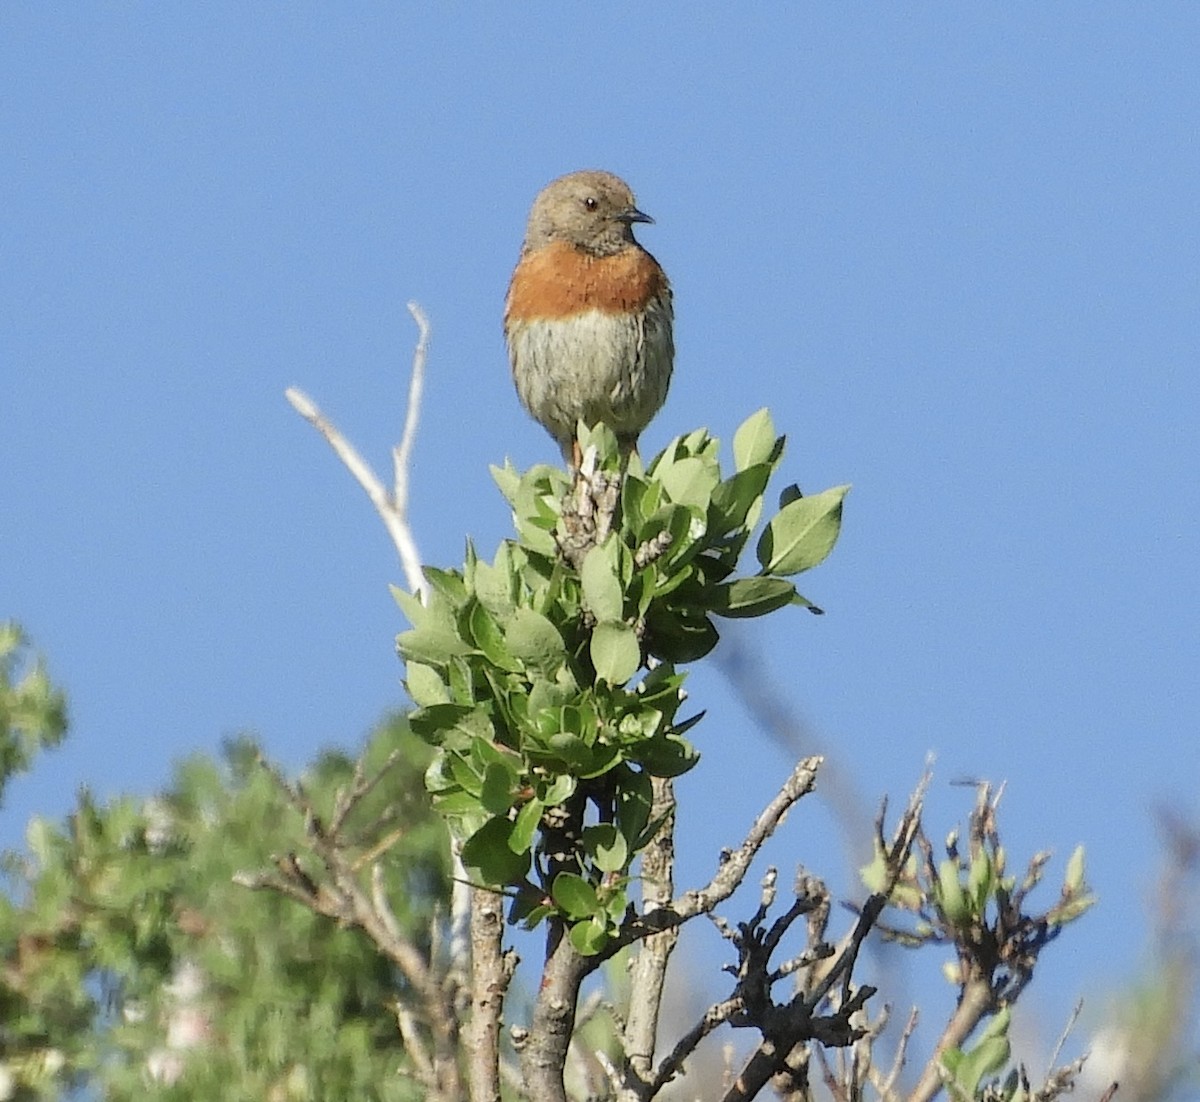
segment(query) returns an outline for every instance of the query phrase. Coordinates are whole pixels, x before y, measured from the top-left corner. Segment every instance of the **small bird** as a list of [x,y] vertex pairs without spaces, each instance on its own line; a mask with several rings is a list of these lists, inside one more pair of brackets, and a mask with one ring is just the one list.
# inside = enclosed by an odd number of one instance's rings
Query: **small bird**
[[577,471],[582,457],[575,430],[580,419],[590,426],[602,421],[614,431],[624,455],[636,449],[637,439],[666,399],[673,365],[672,294],[664,269],[633,237],[632,223],[650,223],[654,220],[638,209],[628,184],[609,172],[590,170],[565,175],[547,185],[533,202],[521,254],[508,289],[503,325],[516,389],[524,408],[555,438],[567,463]]

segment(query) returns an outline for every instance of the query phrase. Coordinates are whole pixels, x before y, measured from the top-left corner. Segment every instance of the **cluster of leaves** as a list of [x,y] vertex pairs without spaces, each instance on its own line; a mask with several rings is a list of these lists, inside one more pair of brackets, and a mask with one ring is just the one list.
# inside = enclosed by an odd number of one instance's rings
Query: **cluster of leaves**
[[[181,765],[169,790],[150,800],[119,798],[102,805],[84,795],[64,826],[35,818],[29,826],[27,855],[6,854],[9,890],[0,896],[0,1086],[4,1097],[55,1098],[66,1088],[80,1088],[109,1099],[251,1099],[325,1096],[406,1102],[421,1097],[421,1089],[404,1073],[408,1060],[397,1033],[394,1009],[400,984],[394,967],[363,937],[272,893],[250,893],[232,881],[236,871],[260,865],[265,850],[284,854],[304,848],[304,825],[259,762],[255,746],[240,740],[229,745],[223,762],[199,755]],[[447,897],[449,869],[444,824],[429,808],[421,777],[431,752],[398,721],[379,729],[365,755],[377,767],[398,747],[404,749],[384,791],[374,793],[347,828],[366,850],[376,848],[378,819],[397,838],[382,860],[397,919],[415,942],[427,946],[436,911]],[[305,789],[317,807],[328,807],[355,767],[344,754],[327,754],[305,773]]]
[[[514,901],[509,917],[533,925],[551,913],[567,919],[576,948],[585,953],[601,952],[625,912],[629,867],[660,825],[650,821],[651,778],[675,776],[694,766],[699,756],[684,734],[700,717],[678,718],[684,675],[676,665],[704,657],[719,639],[713,616],[753,618],[792,604],[813,609],[789,578],[824,561],[838,536],[845,486],[806,498],[794,485],[781,493],[779,510],[763,524],[757,544],[758,571],[738,574],[742,552],[762,520],[767,486],[784,450],[765,409],[741,425],[733,440],[734,473],[722,476],[718,442],[702,429],[674,441],[645,468],[634,455],[624,471],[616,440],[607,427],[581,428],[586,473],[572,484],[562,471],[540,465],[521,475],[510,466],[492,472],[513,510],[517,539],[504,541],[490,564],[469,547],[462,571],[426,570],[432,593],[427,604],[395,591],[412,627],[397,638],[416,710],[409,721],[438,751],[426,779],[435,804],[464,843],[463,860],[484,885],[509,889]],[[563,549],[590,515],[596,527],[575,568]]]
[[[957,1033],[966,1039],[980,1022],[984,1024],[971,1044],[951,1045],[941,1052],[942,1077],[954,1102],[986,1097],[991,1102],[1030,1102],[1033,1098],[1023,1069],[1011,1068],[1003,1078],[994,1078],[1010,1064],[1011,1048],[1008,1036],[1012,1005],[1031,979],[1041,951],[1097,902],[1086,881],[1084,849],[1078,846],[1068,859],[1058,899],[1042,912],[1027,907],[1030,895],[1042,880],[1051,855],[1044,851],[1035,855],[1020,878],[1009,873],[997,821],[999,799],[987,784],[980,784],[963,839],[957,828],[948,835],[940,859],[923,831],[916,836],[917,847],[889,894],[890,906],[915,919],[903,926],[881,926],[886,936],[908,947],[939,945],[951,947],[956,957],[942,967],[946,979],[958,988]],[[883,890],[887,856],[878,837],[872,862],[860,871],[865,885],[872,891]]]

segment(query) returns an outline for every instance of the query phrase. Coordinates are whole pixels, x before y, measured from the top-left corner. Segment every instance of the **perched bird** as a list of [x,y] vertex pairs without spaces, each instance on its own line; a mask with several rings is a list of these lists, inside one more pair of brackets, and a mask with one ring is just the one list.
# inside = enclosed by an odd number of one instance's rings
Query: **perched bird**
[[633,238],[632,224],[654,221],[636,207],[632,191],[622,179],[605,171],[578,171],[546,185],[533,202],[521,254],[509,285],[503,324],[516,388],[523,406],[557,440],[565,460],[576,470],[582,461],[575,431],[580,418],[590,426],[603,421],[613,430],[625,455],[636,448],[637,438],[665,401],[673,367],[672,296],[666,275],[654,257]]

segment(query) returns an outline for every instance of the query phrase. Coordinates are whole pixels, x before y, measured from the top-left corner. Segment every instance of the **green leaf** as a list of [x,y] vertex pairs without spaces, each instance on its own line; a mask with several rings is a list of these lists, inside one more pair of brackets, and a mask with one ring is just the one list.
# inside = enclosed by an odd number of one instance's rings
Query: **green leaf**
[[971,919],[971,910],[969,901],[961,883],[959,866],[957,861],[947,858],[939,863],[936,891],[936,899],[947,922],[956,927],[963,927]]
[[780,491],[778,505],[781,510],[793,502],[801,499],[805,496],[797,484],[793,483],[786,486]]
[[689,457],[678,461],[661,472],[660,481],[672,501],[677,504],[694,506],[702,510],[707,511],[712,494],[719,481],[719,471],[715,464],[697,457]]
[[552,621],[529,608],[518,608],[504,634],[505,643],[512,654],[527,665],[547,671],[552,670],[565,660],[566,652],[562,639]]
[[793,603],[796,593],[793,583],[783,578],[775,577],[751,577],[720,584],[713,589],[710,600],[710,608],[714,614],[728,618],[748,618],[764,615]]
[[626,840],[613,823],[606,823],[584,828],[583,833],[583,842],[585,851],[601,872],[616,872],[625,870],[629,856]]
[[775,429],[768,409],[764,407],[745,420],[735,433],[732,446],[736,471],[743,471],[756,464],[768,462],[776,443]]
[[700,457],[715,465],[719,452],[719,442],[704,428],[698,428],[681,439],[682,454]]
[[621,753],[616,746],[588,741],[569,731],[562,731],[553,735],[546,740],[546,749],[581,780],[606,772]]
[[534,676],[529,693],[528,711],[531,717],[560,707],[575,695],[576,689],[559,684],[544,677]]
[[757,550],[758,559],[765,573],[786,576],[802,572],[816,566],[826,558],[836,542],[840,528],[843,500],[850,487],[840,486],[809,497],[799,499],[786,506],[769,522],[760,539]]
[[489,466],[490,472],[502,494],[510,505],[515,505],[517,492],[521,481],[519,473],[513,466],[510,460],[506,459],[503,469],[494,465]]
[[662,494],[661,487],[657,482],[651,483],[627,473],[622,483],[622,502],[621,507],[624,524],[638,534],[638,539],[645,539],[647,534],[643,530],[647,520],[662,506]]
[[423,739],[435,745],[443,745],[451,741],[454,745],[470,746],[472,740],[481,737],[490,739],[495,737],[495,731],[486,713],[480,708],[449,703],[420,708],[409,715],[409,725],[413,732]]
[[617,729],[623,740],[639,741],[652,737],[663,727],[663,711],[652,707],[638,707],[621,715]]
[[594,956],[602,952],[608,945],[610,939],[606,922],[602,916],[596,916],[571,926],[568,936],[574,948],[583,956]]
[[465,629],[469,632],[476,646],[497,669],[512,672],[520,670],[521,665],[505,644],[505,637],[495,619],[480,601],[476,600],[471,602],[467,612]]
[[646,640],[648,653],[666,662],[674,663],[695,661],[707,655],[720,640],[716,629],[707,616],[679,615],[672,610],[652,607],[647,617],[648,634]]
[[545,806],[557,806],[569,798],[575,791],[577,787],[576,778],[570,774],[560,774],[551,781],[540,788],[540,797]]
[[579,779],[585,780],[602,775],[610,771],[621,759],[621,751],[618,746],[605,742],[598,742],[592,746],[590,760],[579,769]]
[[416,627],[401,633],[396,639],[398,651],[407,659],[437,666],[446,664],[452,657],[469,655],[473,648],[446,624],[429,620]]
[[462,860],[467,867],[476,871],[480,880],[487,885],[498,886],[514,883],[523,879],[529,867],[529,852],[517,853],[509,846],[514,824],[504,817],[493,817],[469,837],[463,845]]
[[[891,890],[888,900],[891,905],[908,910],[920,910],[924,903],[924,897],[919,887],[912,883],[916,860],[910,856],[900,877]],[[886,888],[891,875],[891,863],[883,851],[878,841],[876,841],[872,861],[858,869],[861,880],[868,890],[873,893],[881,893]]]
[[824,610],[797,592],[793,597],[792,603],[798,607],[804,608],[814,615],[824,615]]
[[555,913],[553,907],[544,903],[531,902],[545,897],[530,893],[528,897],[520,896],[514,900],[509,912],[509,921],[514,924],[520,923],[527,930],[535,929],[544,919]]
[[576,431],[582,454],[590,447],[595,446],[597,453],[597,469],[615,469],[619,461],[619,448],[616,436],[612,429],[604,422],[597,422],[594,426],[590,426],[582,418],[577,422]]
[[534,836],[539,825],[544,811],[544,804],[536,798],[529,801],[521,807],[515,820],[508,844],[514,852],[523,853],[530,849]]
[[610,928],[619,926],[626,914],[629,905],[627,892],[623,886],[630,881],[626,876],[617,881],[617,886],[606,889],[608,896],[604,906],[605,913],[609,921]]
[[682,736],[688,731],[702,721],[707,713],[706,711],[702,711],[694,714],[686,719],[672,724],[668,733],[678,737]]
[[558,547],[552,532],[535,525],[527,519],[518,517],[516,521],[516,526],[522,545],[532,551],[547,557],[554,557],[558,551]]
[[468,757],[458,752],[452,752],[447,754],[447,765],[450,773],[457,785],[472,795],[479,801],[481,806],[482,796],[483,780],[486,768],[482,769],[476,768],[475,762]]
[[585,557],[580,572],[584,601],[597,620],[620,620],[623,615],[623,590],[618,553],[619,541],[611,534],[603,544],[591,548]]
[[506,815],[513,801],[513,773],[499,763],[493,763],[486,768],[481,793],[481,804],[492,815]]
[[454,657],[447,662],[445,667],[451,699],[455,703],[472,706],[476,698],[475,691],[476,676],[467,657]]
[[468,595],[466,585],[462,576],[456,571],[427,566],[423,568],[427,581],[434,590],[446,598],[452,605],[456,607],[464,603]]
[[672,734],[667,734],[638,745],[630,751],[629,756],[643,765],[651,775],[666,778],[673,778],[686,772],[697,764],[700,756],[698,751],[686,740]]
[[392,596],[411,625],[418,627],[426,617],[426,609],[419,598],[395,585],[390,585],[390,589]]
[[605,621],[596,625],[591,638],[590,653],[597,675],[611,685],[622,685],[636,673],[641,661],[641,648],[634,629],[628,624],[618,621]]
[[739,528],[746,522],[752,507],[761,500],[771,473],[770,467],[766,464],[756,464],[719,483],[712,493],[709,509],[709,530],[712,535],[719,536]]
[[513,612],[515,597],[511,567],[510,541],[504,541],[496,553],[494,565],[481,560],[475,565],[473,590],[480,603],[495,617],[503,623]]
[[25,842],[32,856],[44,867],[51,865],[54,861],[54,851],[58,836],[54,828],[47,819],[34,815],[28,822],[25,833]]
[[976,1045],[968,1051],[952,1050],[943,1054],[942,1061],[952,1075],[954,1084],[966,1099],[975,1099],[985,1077],[993,1076],[1005,1066],[1011,1056],[1011,1048],[1007,1035],[1011,1012],[1005,1005],[987,1025]]
[[524,475],[518,488],[514,509],[517,519],[550,533],[557,524],[560,512],[559,503],[567,487],[564,474],[546,465],[537,465]]
[[982,915],[991,895],[995,880],[992,860],[987,850],[983,849],[972,858],[968,870],[968,892],[976,914]]
[[1073,896],[1083,890],[1085,877],[1085,853],[1083,845],[1079,845],[1074,850],[1067,864],[1064,882],[1064,892]]
[[498,765],[508,770],[514,785],[520,773],[522,760],[520,755],[508,748],[494,742],[487,738],[475,738],[469,749],[470,756],[482,773],[492,764]]
[[[475,825],[486,816],[477,796],[456,788],[443,792],[432,792],[433,805],[438,814],[447,819],[458,819],[472,822],[467,834],[475,829]],[[456,837],[461,835],[456,827]]]
[[551,896],[567,917],[573,919],[582,919],[596,914],[601,908],[595,889],[588,881],[576,874],[568,872],[560,872],[554,879],[551,890]]
[[408,693],[414,704],[421,708],[450,702],[449,691],[441,675],[432,667],[415,661],[407,662],[405,685]]
[[628,845],[632,847],[642,834],[650,818],[653,794],[652,783],[648,773],[633,770],[626,766],[615,773],[618,794],[617,799],[616,822]]

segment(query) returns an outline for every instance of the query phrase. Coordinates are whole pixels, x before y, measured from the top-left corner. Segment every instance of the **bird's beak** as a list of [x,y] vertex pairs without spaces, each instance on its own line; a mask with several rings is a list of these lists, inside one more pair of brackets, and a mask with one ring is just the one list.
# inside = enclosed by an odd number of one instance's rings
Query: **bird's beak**
[[653,224],[655,220],[650,216],[635,207],[629,207],[618,216],[618,220],[628,224],[637,223],[642,223]]

